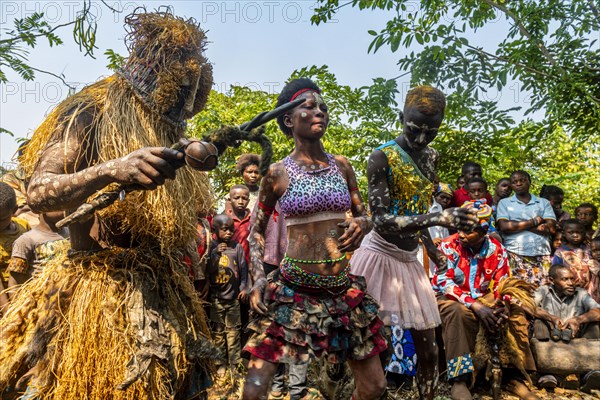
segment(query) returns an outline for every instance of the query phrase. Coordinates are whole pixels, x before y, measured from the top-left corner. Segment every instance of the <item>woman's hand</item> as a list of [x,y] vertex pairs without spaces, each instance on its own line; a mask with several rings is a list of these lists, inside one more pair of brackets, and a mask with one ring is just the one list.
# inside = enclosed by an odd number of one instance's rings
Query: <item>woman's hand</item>
[[439,215],[439,225],[450,228],[467,231],[471,231],[478,225],[479,221],[476,215],[475,209],[469,209],[456,207],[443,210]]
[[339,227],[345,228],[345,231],[343,235],[338,238],[338,248],[340,252],[348,252],[357,249],[360,245],[364,236],[372,229],[372,221],[366,216],[359,217],[356,217],[338,224]]
[[263,300],[265,295],[265,288],[267,285],[267,280],[263,278],[257,281],[253,287],[251,291],[249,296],[250,304],[251,309],[259,314],[264,315],[268,310]]

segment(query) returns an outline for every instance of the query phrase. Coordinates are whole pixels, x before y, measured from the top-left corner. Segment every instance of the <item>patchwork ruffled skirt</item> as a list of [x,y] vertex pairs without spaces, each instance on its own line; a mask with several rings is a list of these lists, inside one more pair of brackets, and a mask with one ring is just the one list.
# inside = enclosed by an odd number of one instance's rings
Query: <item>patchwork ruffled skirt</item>
[[325,357],[330,363],[340,363],[349,360],[363,360],[374,356],[386,350],[387,344],[383,329],[383,323],[378,317],[378,305],[374,299],[366,293],[366,284],[363,277],[349,275],[349,283],[335,294],[325,289],[316,290],[298,286],[284,279],[277,270],[270,275],[265,299],[268,312],[251,321],[248,327],[254,333],[245,346],[244,352],[273,363],[306,363],[312,358]]

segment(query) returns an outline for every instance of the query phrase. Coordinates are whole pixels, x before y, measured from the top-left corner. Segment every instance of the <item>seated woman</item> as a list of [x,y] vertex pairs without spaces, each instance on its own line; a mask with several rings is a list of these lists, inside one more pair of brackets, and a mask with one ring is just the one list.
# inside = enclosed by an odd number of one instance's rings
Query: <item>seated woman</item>
[[[251,268],[254,284],[250,299],[251,307],[260,315],[248,326],[254,333],[243,350],[251,355],[243,395],[244,399],[266,398],[269,383],[279,363],[302,364],[314,357],[327,357],[328,361],[338,363],[347,361],[353,373],[356,389],[353,397],[359,399],[380,399],[385,393],[386,383],[378,354],[386,349],[387,344],[382,333],[383,322],[377,317],[378,305],[366,292],[366,285],[363,278],[349,274],[349,267],[345,252],[355,250],[371,226],[357,188],[356,178],[348,159],[324,152],[321,140],[328,126],[328,110],[315,83],[307,79],[296,79],[285,86],[278,99],[278,106],[302,97],[305,102],[279,118],[278,123],[283,132],[294,139],[294,151],[281,162],[272,165],[261,184],[256,222],[250,234]],[[288,245],[281,267],[266,278],[263,270],[264,234],[269,218],[278,200],[287,225]],[[346,220],[345,213],[350,209],[353,217]]]

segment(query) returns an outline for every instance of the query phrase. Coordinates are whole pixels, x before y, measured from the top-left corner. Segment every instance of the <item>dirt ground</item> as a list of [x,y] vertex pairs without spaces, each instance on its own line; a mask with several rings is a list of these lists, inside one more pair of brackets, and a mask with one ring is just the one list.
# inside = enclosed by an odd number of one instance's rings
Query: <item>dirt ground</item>
[[[350,399],[353,383],[351,377],[346,374],[334,385],[327,377],[327,372],[323,370],[321,365],[311,365],[308,378],[311,391],[314,396],[309,400],[343,400]],[[243,384],[243,377],[230,375],[221,382],[216,382],[209,391],[209,400],[236,400],[241,398],[241,392]],[[600,391],[593,391],[592,395],[575,390],[556,388],[552,393],[542,389],[533,388],[533,392],[542,400],[561,400],[565,399],[586,400],[595,400],[600,399]],[[419,400],[417,391],[414,387],[413,390],[398,390],[394,392],[389,392],[388,400]],[[444,381],[438,385],[435,400],[451,400],[450,393],[450,386]],[[473,390],[473,400],[493,400],[489,390],[477,388]],[[500,400],[518,400],[520,399],[503,390]],[[285,395],[284,399],[289,400],[289,395]]]

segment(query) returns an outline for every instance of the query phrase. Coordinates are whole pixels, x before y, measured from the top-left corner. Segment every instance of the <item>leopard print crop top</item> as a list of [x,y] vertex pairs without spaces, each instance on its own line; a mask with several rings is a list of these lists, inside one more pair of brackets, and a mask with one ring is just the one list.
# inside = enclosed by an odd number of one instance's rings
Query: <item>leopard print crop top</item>
[[286,220],[286,225],[291,225],[329,219],[344,219],[346,211],[351,209],[351,200],[347,183],[335,161],[334,155],[326,153],[329,165],[325,168],[313,171],[304,170],[289,156],[282,160],[289,178],[289,184],[287,190],[279,200],[280,209]]

